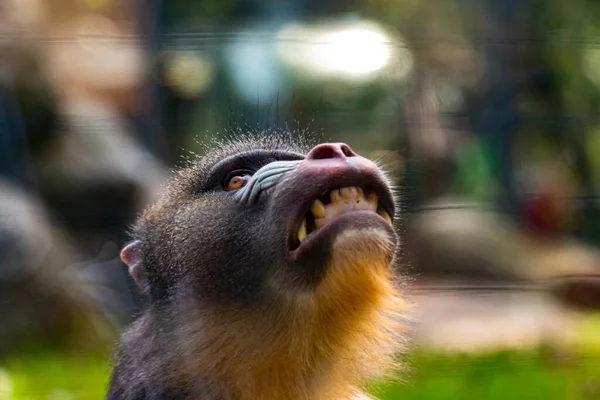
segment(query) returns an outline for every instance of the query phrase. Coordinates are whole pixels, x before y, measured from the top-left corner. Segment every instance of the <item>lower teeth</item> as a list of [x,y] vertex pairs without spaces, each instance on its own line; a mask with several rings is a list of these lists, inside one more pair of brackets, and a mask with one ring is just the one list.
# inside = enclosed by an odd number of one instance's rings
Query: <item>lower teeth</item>
[[[308,233],[307,222],[307,218],[304,218],[299,228],[297,235],[298,239],[300,243],[305,239]],[[326,224],[330,219],[320,218],[316,218],[311,224],[311,232],[320,228]],[[379,206],[376,213],[381,217],[391,226],[393,225],[392,219],[386,211]],[[345,214],[343,212],[337,216]]]

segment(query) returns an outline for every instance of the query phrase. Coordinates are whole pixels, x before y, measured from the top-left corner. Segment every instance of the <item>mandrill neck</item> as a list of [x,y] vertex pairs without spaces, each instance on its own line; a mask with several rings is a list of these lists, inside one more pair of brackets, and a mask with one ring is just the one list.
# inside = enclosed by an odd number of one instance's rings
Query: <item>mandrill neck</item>
[[[401,346],[403,327],[400,318],[406,311],[405,303],[399,299],[391,274],[389,257],[383,257],[377,246],[364,245],[364,235],[362,241],[347,240],[336,246],[328,274],[313,292],[271,305],[268,314],[262,309],[253,313],[221,310],[204,311],[195,319],[191,319],[189,309],[181,314],[186,316],[187,336],[181,340],[181,354],[176,359],[178,378],[193,382],[200,377],[214,383],[213,387],[228,388],[228,393],[215,394],[214,398],[252,399],[356,399],[356,387],[370,378],[383,375],[394,366],[394,356]],[[382,238],[380,246],[388,246]],[[203,339],[189,340],[191,336]]]

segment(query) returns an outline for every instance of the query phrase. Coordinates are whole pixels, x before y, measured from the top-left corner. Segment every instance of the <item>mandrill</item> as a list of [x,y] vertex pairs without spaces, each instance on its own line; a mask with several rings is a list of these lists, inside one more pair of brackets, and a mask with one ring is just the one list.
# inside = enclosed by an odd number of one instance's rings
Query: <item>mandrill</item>
[[133,229],[131,242],[122,250],[121,257],[147,299],[145,309],[120,340],[107,399],[114,400],[176,399],[239,400],[352,399],[369,398],[358,390],[367,380],[395,369],[395,355],[404,342],[405,301],[399,296],[398,281],[393,272],[399,241],[392,224],[396,204],[387,178],[375,163],[358,155],[345,143],[326,143],[310,148],[279,137],[261,136],[224,143],[176,174],[160,200],[144,211]]

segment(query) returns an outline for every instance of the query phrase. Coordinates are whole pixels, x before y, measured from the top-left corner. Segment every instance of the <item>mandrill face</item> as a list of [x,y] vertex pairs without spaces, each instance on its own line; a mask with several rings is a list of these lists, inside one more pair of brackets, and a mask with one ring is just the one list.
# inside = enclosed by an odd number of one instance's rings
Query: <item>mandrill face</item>
[[394,201],[387,179],[375,163],[355,153],[348,145],[341,143],[320,144],[305,151],[301,148],[268,139],[256,139],[224,147],[219,153],[203,159],[177,175],[162,200],[145,212],[133,237],[138,240],[123,250],[123,260],[139,257],[137,262],[128,262],[133,274],[155,300],[169,298],[183,292],[190,293],[207,304],[233,305],[280,301],[282,296],[287,298],[315,292],[329,276],[353,272],[364,275],[360,280],[377,273],[382,274],[381,279],[387,279],[397,244],[397,237],[393,229]]
[[129,392],[134,399],[141,393],[161,393],[161,398],[254,399],[346,399],[356,392],[356,385],[367,378],[395,368],[394,354],[403,346],[405,305],[396,287],[392,268],[398,241],[393,227],[394,201],[388,181],[376,164],[356,154],[348,145],[340,143],[328,143],[306,148],[277,138],[265,137],[233,142],[215,150],[175,176],[161,200],[144,212],[133,231],[134,240],[120,254],[149,299],[147,307],[123,338],[111,386],[111,400]]

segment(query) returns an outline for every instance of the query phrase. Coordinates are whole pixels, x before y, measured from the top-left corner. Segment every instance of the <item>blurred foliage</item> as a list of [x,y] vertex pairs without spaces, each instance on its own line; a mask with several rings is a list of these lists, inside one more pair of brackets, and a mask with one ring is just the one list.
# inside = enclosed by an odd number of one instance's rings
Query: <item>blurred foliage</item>
[[[171,133],[179,132],[176,147],[195,148],[195,136],[203,143],[216,132],[239,127],[259,130],[280,121],[293,121],[302,129],[324,133],[324,139],[349,141],[359,152],[380,149],[400,150],[417,159],[415,166],[419,179],[410,183],[415,186],[437,185],[436,178],[442,188],[460,196],[496,203],[513,212],[524,206],[515,181],[521,169],[538,162],[536,149],[544,149],[545,160],[559,159],[569,171],[574,193],[561,193],[562,188],[551,188],[562,195],[588,199],[594,197],[599,186],[597,109],[600,104],[597,67],[600,54],[597,44],[600,8],[594,1],[579,0],[569,3],[537,0],[473,1],[432,0],[428,2],[388,0],[377,2],[363,0],[319,2],[309,0],[297,3],[271,1],[207,0],[200,2],[182,1],[163,6],[161,13],[163,33],[202,32],[200,36],[180,42],[167,41],[158,44],[159,49],[176,50],[181,46],[201,53],[216,64],[218,84],[195,100],[181,99],[167,87],[167,111],[165,117]],[[393,82],[383,73],[374,81],[353,85],[332,79],[308,81],[295,71],[281,70],[281,98],[260,107],[229,97],[235,91],[223,63],[223,50],[245,22],[261,21],[264,25],[316,20],[372,20],[397,33],[414,59],[414,67],[407,82]],[[438,170],[427,165],[435,161],[422,159],[403,140],[414,123],[405,112],[428,84],[437,103],[436,110],[449,125],[443,128],[451,147],[446,150],[455,167],[451,174],[437,179]],[[600,242],[600,233],[591,218],[584,218],[567,233],[578,233],[585,239]],[[596,216],[596,206],[588,200],[582,200],[586,216]],[[412,135],[427,135],[417,128]]]
[[456,170],[457,176],[454,189],[457,194],[470,193],[473,198],[480,201],[491,202],[497,195],[498,187],[492,176],[492,170],[488,155],[490,151],[485,144],[478,140],[473,140],[458,150]]

